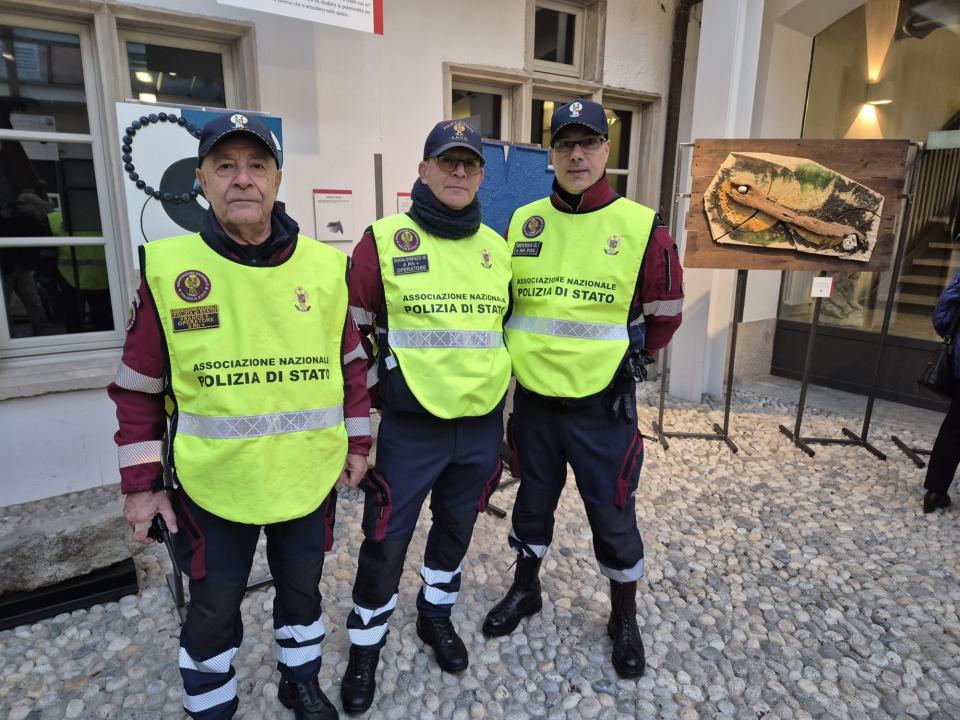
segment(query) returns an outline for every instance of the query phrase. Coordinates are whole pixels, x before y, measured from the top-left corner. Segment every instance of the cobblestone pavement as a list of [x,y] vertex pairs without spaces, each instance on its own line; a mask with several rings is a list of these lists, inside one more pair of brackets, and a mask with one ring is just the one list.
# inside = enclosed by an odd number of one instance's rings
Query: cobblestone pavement
[[[648,440],[637,506],[648,559],[638,605],[649,669],[640,681],[619,681],[609,663],[610,642],[605,633],[609,587],[595,566],[589,530],[571,481],[560,503],[557,535],[544,563],[544,610],[509,637],[486,641],[479,629],[484,615],[510,584],[512,558],[505,541],[510,521],[482,515],[464,567],[463,590],[453,618],[471,653],[470,669],[458,676],[440,673],[415,636],[415,601],[426,523],[412,542],[396,612],[379,671],[379,693],[368,718],[904,718],[960,718],[960,603],[957,510],[924,516],[920,509],[922,474],[888,439],[894,431],[913,445],[930,446],[931,434],[876,422],[870,436],[890,457],[883,463],[860,448],[820,446],[811,460],[777,432],[778,423],[793,424],[794,406],[787,402],[742,391],[735,398],[731,430],[742,451],[732,455],[721,442],[674,439],[668,452]],[[11,718],[179,718],[180,688],[176,665],[178,624],[162,578],[167,561],[164,549],[153,547],[137,558],[141,595],[0,633],[0,716]],[[334,551],[328,555],[323,582],[327,628],[321,685],[336,704],[348,646],[343,625],[349,608],[355,556],[360,542],[359,495],[350,492],[340,502]],[[236,662],[241,698],[240,719],[293,717],[279,705],[270,613],[273,591],[252,591],[242,603],[246,634]],[[675,406],[668,414],[669,429],[706,430],[722,415],[715,404]],[[804,434],[838,437],[840,424],[859,422],[835,413],[809,411]],[[653,386],[641,393],[643,428],[655,415]],[[494,502],[509,509],[515,489],[498,492]],[[260,559],[253,578],[265,572]]]

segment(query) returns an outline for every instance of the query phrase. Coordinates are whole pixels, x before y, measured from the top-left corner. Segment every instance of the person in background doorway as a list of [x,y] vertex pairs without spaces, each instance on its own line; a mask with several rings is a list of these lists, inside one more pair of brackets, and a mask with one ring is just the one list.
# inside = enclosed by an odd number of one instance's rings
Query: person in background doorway
[[[939,508],[946,508],[952,503],[948,492],[960,463],[960,350],[957,345],[960,340],[960,329],[955,329],[951,340],[953,347],[953,369],[954,388],[953,395],[933,447],[928,465],[924,486],[926,491],[923,500],[923,513],[930,513]],[[960,270],[943,292],[933,313],[933,321],[936,332],[945,339],[955,325],[960,309]]]

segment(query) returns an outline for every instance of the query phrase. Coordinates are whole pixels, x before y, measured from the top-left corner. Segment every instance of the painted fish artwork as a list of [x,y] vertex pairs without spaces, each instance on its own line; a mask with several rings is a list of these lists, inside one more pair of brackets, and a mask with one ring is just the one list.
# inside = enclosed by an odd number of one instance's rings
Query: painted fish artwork
[[763,153],[733,152],[728,154],[704,195],[704,206],[713,240],[719,243],[792,250],[864,262],[869,261],[875,247],[884,199],[882,195],[859,183],[809,159]]

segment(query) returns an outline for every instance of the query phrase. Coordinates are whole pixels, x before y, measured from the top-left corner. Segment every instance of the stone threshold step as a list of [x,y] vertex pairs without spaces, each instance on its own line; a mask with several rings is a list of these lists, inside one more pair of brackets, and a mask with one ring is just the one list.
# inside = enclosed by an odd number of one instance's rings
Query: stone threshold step
[[10,593],[0,596],[0,631],[79,609],[89,608],[94,605],[115,601],[127,595],[137,594],[139,590],[134,560],[129,558],[105,568],[74,578],[27,592]]

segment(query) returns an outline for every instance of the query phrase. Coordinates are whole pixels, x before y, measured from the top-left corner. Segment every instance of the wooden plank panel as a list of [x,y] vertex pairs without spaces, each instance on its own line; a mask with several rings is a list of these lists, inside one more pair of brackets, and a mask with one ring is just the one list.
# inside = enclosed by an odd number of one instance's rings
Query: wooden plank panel
[[[691,169],[691,202],[685,218],[686,241],[683,264],[687,267],[726,269],[822,270],[854,272],[884,270],[890,265],[895,239],[894,233],[902,205],[907,159],[910,145],[908,140],[818,140],[707,139],[695,141]],[[868,263],[788,250],[769,249],[740,245],[720,245],[712,239],[703,204],[703,195],[722,163],[730,152],[766,153],[807,158],[858,182],[885,196],[876,247]]]

